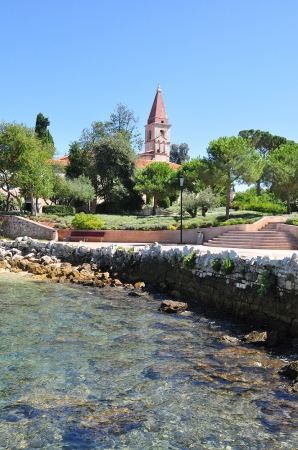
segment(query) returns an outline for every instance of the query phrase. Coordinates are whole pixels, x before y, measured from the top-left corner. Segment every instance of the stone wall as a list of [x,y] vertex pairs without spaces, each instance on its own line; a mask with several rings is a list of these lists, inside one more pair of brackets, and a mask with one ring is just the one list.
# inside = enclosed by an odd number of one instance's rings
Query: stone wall
[[3,235],[12,239],[21,236],[29,236],[35,239],[58,240],[58,235],[57,231],[53,228],[48,227],[28,219],[16,216],[10,215],[5,216],[1,216],[5,219],[2,225],[2,231]]
[[[36,257],[41,258],[45,255],[50,255],[57,258],[62,262],[69,262],[75,265],[90,262],[103,270],[108,270],[126,282],[142,281],[163,292],[170,292],[174,297],[191,299],[220,309],[230,313],[254,324],[258,323],[268,330],[276,330],[283,334],[298,338],[298,259],[296,254],[281,260],[271,259],[267,256],[247,258],[241,257],[233,250],[215,254],[208,252],[204,254],[195,249],[193,269],[184,268],[184,259],[194,251],[192,247],[185,246],[182,251],[177,248],[164,251],[159,244],[154,244],[134,252],[121,249],[117,249],[117,245],[93,249],[77,244],[65,244],[52,241],[45,243],[18,238],[13,242],[1,242],[2,249],[9,250],[13,259],[15,249],[21,250],[24,254],[32,252]],[[258,291],[260,287],[259,276],[271,270],[274,276],[274,284],[265,295],[261,295]],[[214,260],[218,260],[222,262],[227,259],[233,261],[234,268],[231,274],[226,274],[221,270],[215,271]]]

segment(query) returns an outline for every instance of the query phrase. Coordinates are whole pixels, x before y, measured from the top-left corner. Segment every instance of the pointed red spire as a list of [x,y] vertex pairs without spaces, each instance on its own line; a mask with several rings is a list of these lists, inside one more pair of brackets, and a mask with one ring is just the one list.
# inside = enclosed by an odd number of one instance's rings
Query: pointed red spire
[[168,119],[163,100],[160,86],[158,86],[156,94],[151,110],[148,120],[147,124],[154,123],[161,123],[168,124]]

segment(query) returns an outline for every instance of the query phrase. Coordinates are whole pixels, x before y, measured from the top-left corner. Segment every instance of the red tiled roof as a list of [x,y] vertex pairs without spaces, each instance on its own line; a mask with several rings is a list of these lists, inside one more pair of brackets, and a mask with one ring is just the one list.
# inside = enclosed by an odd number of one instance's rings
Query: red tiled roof
[[53,165],[54,164],[56,163],[66,166],[69,164],[69,159],[68,155],[65,155],[65,156],[57,158],[57,159],[52,160]]
[[[137,159],[136,164],[137,167],[141,169],[154,162],[158,162],[160,161],[153,160],[149,160]],[[69,164],[69,160],[68,155],[65,155],[65,156],[57,158],[58,159],[52,160],[52,163],[56,163],[66,166]],[[179,167],[179,164],[172,163],[170,162],[166,162],[170,167],[176,171]]]
[[[151,164],[155,162],[162,162],[164,161],[148,160],[144,160],[140,159],[138,160],[137,160],[136,164],[139,169],[143,169],[144,168],[149,164]],[[170,167],[176,171],[177,171],[180,166],[180,165],[175,163],[169,162],[164,162],[164,163],[169,165]]]

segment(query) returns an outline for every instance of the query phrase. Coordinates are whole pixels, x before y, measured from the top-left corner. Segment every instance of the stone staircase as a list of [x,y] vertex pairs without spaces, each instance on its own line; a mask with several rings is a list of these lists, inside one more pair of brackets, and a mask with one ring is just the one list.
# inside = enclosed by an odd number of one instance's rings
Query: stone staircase
[[277,224],[280,222],[271,222],[258,231],[241,231],[233,230],[223,233],[223,234],[204,243],[204,245],[212,247],[237,248],[266,249],[279,250],[293,250],[298,249],[298,239],[289,232],[287,231],[277,231]]

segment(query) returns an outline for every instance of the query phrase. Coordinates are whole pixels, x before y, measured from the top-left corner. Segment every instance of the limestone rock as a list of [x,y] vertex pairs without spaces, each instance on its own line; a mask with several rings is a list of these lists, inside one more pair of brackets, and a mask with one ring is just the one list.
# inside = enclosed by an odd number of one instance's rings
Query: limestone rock
[[122,282],[118,279],[113,279],[111,282],[111,286],[122,286]]
[[137,284],[136,282],[134,286],[135,288],[136,289],[141,289],[145,287],[145,283],[143,282],[137,282]]
[[267,333],[265,330],[264,332],[252,331],[252,332],[246,335],[244,335],[242,340],[246,343],[252,343],[258,345],[264,345],[267,339]]
[[158,310],[162,312],[169,313],[181,313],[185,311],[188,307],[188,305],[187,303],[170,300],[164,300],[161,304]]
[[238,338],[227,335],[224,335],[219,338],[219,341],[230,345],[235,345],[239,344],[239,340]]
[[287,376],[292,379],[296,379],[298,376],[298,360],[296,360],[282,367],[282,368],[277,372],[283,375]]
[[136,291],[132,291],[128,293],[128,296],[133,297],[141,297],[145,295],[146,294],[142,293]]

